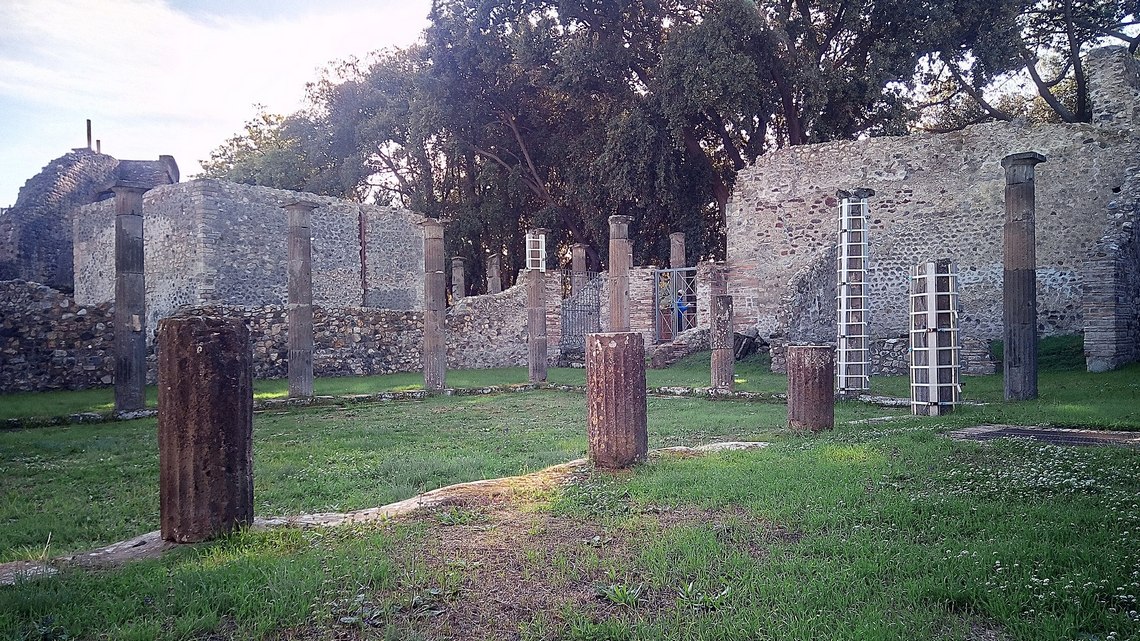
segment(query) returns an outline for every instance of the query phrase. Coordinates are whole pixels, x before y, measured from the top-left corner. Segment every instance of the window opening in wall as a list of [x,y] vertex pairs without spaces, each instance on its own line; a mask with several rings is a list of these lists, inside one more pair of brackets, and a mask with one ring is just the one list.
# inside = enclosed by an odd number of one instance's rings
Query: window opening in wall
[[696,326],[697,314],[696,267],[654,270],[654,299],[656,303],[656,311],[654,315],[654,339],[656,343],[670,342],[680,333]]
[[910,309],[910,341],[911,363],[910,368],[912,412],[916,415],[938,416],[950,413],[960,399],[960,341],[958,325],[958,277],[957,266],[947,258],[917,265],[911,268]]
[[869,266],[867,224],[869,211],[867,200],[874,192],[868,189],[857,189],[853,192],[839,191],[840,211],[837,250],[837,328],[836,387],[840,395],[856,394],[869,390],[870,364],[868,344],[868,307],[867,273]]

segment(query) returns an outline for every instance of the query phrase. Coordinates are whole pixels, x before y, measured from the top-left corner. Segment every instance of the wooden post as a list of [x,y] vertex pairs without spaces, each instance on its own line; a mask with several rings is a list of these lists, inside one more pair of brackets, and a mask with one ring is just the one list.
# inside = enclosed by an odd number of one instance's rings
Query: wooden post
[[789,425],[792,429],[818,431],[833,429],[834,422],[834,349],[826,345],[787,345],[788,395],[788,415]]
[[144,260],[143,197],[146,187],[121,182],[112,188],[115,195],[115,272],[116,276],[114,326],[115,356],[115,410],[120,412],[138,410],[145,407],[146,357],[146,331]]
[[1006,176],[1005,203],[1003,292],[1004,350],[1003,360],[1004,394],[1006,400],[1029,400],[1037,397],[1037,334],[1035,228],[1035,190],[1034,181],[1035,165],[1046,160],[1044,156],[1036,152],[1024,152],[1007,156],[1001,162]]
[[307,398],[313,395],[313,367],[314,333],[312,304],[311,231],[311,211],[317,207],[317,203],[303,200],[286,205],[288,228],[288,284],[287,318],[289,347],[288,376],[288,397],[293,398]]
[[583,289],[587,280],[587,245],[583,243],[577,243],[571,246],[571,294],[576,294]]
[[446,325],[446,291],[444,273],[444,249],[443,226],[437,219],[427,218],[424,222],[425,294],[423,364],[424,385],[426,389],[436,391],[444,389],[446,384],[446,348],[444,336]]
[[252,356],[248,331],[241,321],[207,317],[173,317],[160,320],[157,334],[159,391],[158,439],[160,462],[160,511],[161,535],[164,540],[186,543],[207,540],[253,522],[252,419],[253,415]]
[[628,226],[631,220],[630,216],[609,216],[610,233],[609,250],[609,270],[610,328],[611,332],[627,332],[630,328],[629,275],[630,267],[630,243],[628,237]]
[[685,239],[685,234],[681,232],[676,232],[669,235],[670,243],[670,268],[675,269],[685,268],[687,265]]
[[638,332],[588,334],[586,341],[587,406],[589,457],[596,466],[604,468],[623,468],[645,460],[647,453],[647,416],[644,339]]
[[[548,356],[546,314],[546,273],[537,269],[529,269],[526,274],[527,282],[528,370],[528,380],[533,384],[547,381],[547,360]],[[545,229],[535,229],[530,231],[531,235],[545,237],[549,231]]]
[[710,335],[711,357],[711,385],[714,391],[729,392],[734,391],[734,374],[735,348],[733,326],[733,300],[731,296],[725,295],[719,295],[712,298]]
[[501,255],[496,253],[488,256],[487,261],[487,293],[492,294],[496,294],[502,292],[501,279]]
[[460,256],[456,256],[451,259],[452,283],[452,301],[457,301],[465,297],[465,259]]

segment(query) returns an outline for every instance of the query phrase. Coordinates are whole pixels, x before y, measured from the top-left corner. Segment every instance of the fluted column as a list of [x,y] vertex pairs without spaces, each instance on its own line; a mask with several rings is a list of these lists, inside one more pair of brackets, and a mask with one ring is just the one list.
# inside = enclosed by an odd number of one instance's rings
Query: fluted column
[[[538,383],[547,381],[547,361],[548,355],[546,313],[546,273],[537,269],[529,269],[526,274],[527,284],[528,370],[528,378],[531,383]],[[532,229],[528,235],[545,238],[549,231],[545,229]]]
[[1045,157],[1037,152],[1024,152],[1007,156],[1002,161],[1006,180],[1005,199],[1003,294],[1004,348],[1003,364],[1004,392],[1006,400],[1024,400],[1036,398],[1038,394],[1037,377],[1037,332],[1035,230],[1035,190],[1034,181],[1035,165],[1045,161]]
[[445,340],[446,316],[446,289],[444,273],[444,248],[443,227],[437,219],[427,218],[424,222],[425,296],[424,321],[423,368],[425,389],[438,391],[444,389],[446,384],[446,349]]
[[685,239],[685,234],[681,232],[676,232],[669,235],[670,243],[670,268],[677,269],[687,267]]
[[158,440],[160,463],[160,518],[162,539],[183,543],[204,541],[253,522],[252,419],[253,415],[252,356],[248,330],[241,321],[209,317],[173,317],[160,320],[158,328]]
[[587,252],[588,246],[583,243],[577,243],[571,246],[571,294],[577,294],[584,286],[587,280]]
[[647,417],[644,339],[638,332],[588,334],[586,340],[587,406],[589,457],[596,466],[604,468],[622,468],[645,460],[647,453]]
[[289,350],[288,373],[288,394],[290,398],[307,398],[313,395],[313,367],[314,333],[312,301],[312,284],[311,213],[319,204],[303,200],[286,205],[288,228],[288,285],[287,317]]
[[711,385],[714,390],[726,392],[732,392],[734,388],[734,376],[735,350],[733,326],[733,300],[731,296],[725,295],[719,295],[712,298],[711,313],[710,344],[712,352],[711,357]]
[[137,411],[145,407],[146,360],[146,331],[144,260],[143,199],[146,188],[120,182],[112,188],[115,195],[115,303],[114,323],[115,367],[115,411]]
[[456,256],[451,259],[452,283],[452,300],[457,301],[465,297],[466,286],[465,281],[465,259],[460,256]]
[[788,392],[787,396],[789,425],[792,429],[818,431],[834,428],[834,348],[826,345],[787,345]]
[[487,293],[492,294],[496,294],[502,292],[501,275],[501,255],[497,253],[489,255],[486,262],[487,280]]
[[628,226],[631,221],[631,217],[615,215],[609,217],[610,232],[609,249],[609,267],[610,331],[615,332],[625,332],[630,330],[629,275],[630,266],[630,244],[628,236]]

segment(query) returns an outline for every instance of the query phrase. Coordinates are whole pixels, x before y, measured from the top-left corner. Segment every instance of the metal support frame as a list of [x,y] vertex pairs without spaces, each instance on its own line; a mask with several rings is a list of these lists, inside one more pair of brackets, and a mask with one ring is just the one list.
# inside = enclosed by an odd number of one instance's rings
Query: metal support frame
[[912,412],[916,415],[938,416],[950,413],[960,400],[960,376],[958,311],[959,307],[957,266],[949,260],[939,260],[916,265],[911,270],[910,317],[910,368]]
[[654,286],[653,299],[656,303],[656,311],[654,315],[654,343],[670,342],[678,333],[696,327],[697,313],[696,267],[684,268],[655,270],[653,280]]
[[546,271],[546,239],[544,234],[538,234],[528,233],[526,237],[526,269],[531,270]]
[[837,323],[836,390],[842,395],[869,390],[870,366],[868,323],[868,301],[867,288],[868,252],[867,231],[868,205],[864,190],[856,190],[854,196],[840,191],[841,198],[837,250]]

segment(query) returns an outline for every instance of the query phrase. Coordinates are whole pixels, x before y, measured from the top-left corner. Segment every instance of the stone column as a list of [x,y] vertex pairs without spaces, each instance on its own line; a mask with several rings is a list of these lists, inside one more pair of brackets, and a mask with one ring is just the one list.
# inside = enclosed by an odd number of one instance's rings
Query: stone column
[[729,271],[724,261],[716,261],[710,271],[710,298],[716,298],[714,297],[728,294],[728,285]]
[[[548,354],[546,316],[546,273],[536,269],[530,269],[526,273],[527,286],[528,380],[533,384],[547,381],[547,360]],[[533,236],[546,237],[549,231],[545,229],[534,229],[529,232]]]
[[670,243],[670,268],[677,269],[687,267],[685,240],[685,234],[681,232],[676,232],[669,235]]
[[452,301],[457,301],[465,297],[466,286],[465,285],[465,259],[460,256],[456,256],[451,259],[452,285]]
[[732,392],[734,388],[734,372],[735,350],[733,326],[733,301],[731,296],[725,295],[719,295],[712,298],[711,313],[710,344],[712,352],[711,357],[711,385],[714,391]]
[[1007,156],[1002,161],[1006,179],[1005,202],[1003,292],[1004,348],[1003,364],[1004,374],[1004,394],[1006,400],[1024,400],[1037,398],[1037,335],[1035,231],[1035,203],[1034,166],[1046,160],[1044,156],[1035,152],[1024,152]]
[[490,294],[496,294],[502,292],[501,279],[501,255],[496,253],[489,256],[486,263],[487,277],[487,292]]
[[312,304],[311,231],[311,211],[319,205],[315,202],[300,200],[285,206],[288,225],[288,290],[287,315],[289,350],[288,373],[288,394],[290,398],[306,398],[313,396],[313,367],[314,333]]
[[610,330],[614,332],[627,332],[630,328],[629,275],[630,267],[630,242],[628,238],[628,227],[632,217],[615,215],[609,217],[610,230],[609,253],[609,268]]
[[146,333],[144,261],[143,198],[146,188],[126,183],[120,183],[112,188],[115,195],[115,305],[114,322],[115,368],[115,410],[119,412],[139,410],[145,408],[146,358]]
[[160,511],[161,535],[164,540],[186,543],[207,540],[253,522],[252,421],[253,416],[252,361],[249,332],[241,321],[209,317],[173,317],[160,320],[157,334],[158,350],[158,441],[160,461]]
[[588,245],[581,243],[577,243],[571,246],[571,294],[576,294],[583,289],[587,281],[587,251]]
[[444,389],[446,384],[446,348],[444,335],[446,326],[446,290],[444,274],[444,244],[442,224],[437,219],[426,218],[424,222],[425,296],[424,319],[423,368],[425,389],[438,391]]
[[588,334],[586,338],[586,362],[589,458],[598,468],[623,468],[645,460],[647,453],[647,416],[644,339],[638,332]]
[[834,428],[834,348],[826,345],[787,345],[788,392],[787,397],[789,426],[795,430],[821,431]]

